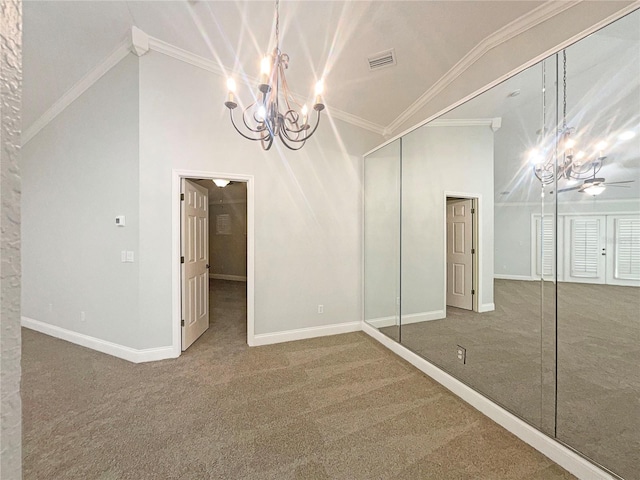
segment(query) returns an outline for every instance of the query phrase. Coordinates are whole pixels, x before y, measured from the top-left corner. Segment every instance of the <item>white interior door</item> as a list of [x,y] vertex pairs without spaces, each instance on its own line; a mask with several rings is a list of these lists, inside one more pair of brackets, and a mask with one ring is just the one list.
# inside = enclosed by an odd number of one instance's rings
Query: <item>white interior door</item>
[[192,181],[183,178],[182,182],[181,221],[182,281],[182,351],[186,350],[192,343],[209,328],[209,265],[208,190]]
[[570,282],[605,284],[606,252],[606,216],[565,216],[565,246],[564,251],[565,265],[564,280]]
[[607,215],[607,224],[606,278],[608,284],[635,286],[640,286],[640,215]]
[[447,305],[469,310],[473,309],[472,283],[473,275],[472,264],[473,266],[472,241],[473,236],[472,227],[472,199],[447,199]]

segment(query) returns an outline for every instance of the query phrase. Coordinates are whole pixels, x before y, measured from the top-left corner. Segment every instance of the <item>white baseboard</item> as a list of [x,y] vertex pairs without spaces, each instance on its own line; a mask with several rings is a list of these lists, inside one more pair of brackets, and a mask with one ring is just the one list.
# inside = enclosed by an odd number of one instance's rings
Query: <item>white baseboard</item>
[[565,446],[543,433],[458,380],[367,324],[362,322],[363,331],[445,387],[485,415],[552,460],[579,478],[585,480],[614,480],[614,477]]
[[144,349],[136,349],[100,339],[63,328],[23,316],[20,321],[23,327],[91,349],[123,359],[135,363],[140,363],[167,359],[172,358],[176,358],[180,355],[180,351],[175,351],[172,346]]
[[244,276],[230,275],[220,274],[209,274],[209,278],[212,279],[226,280],[233,281],[246,282],[248,277]]
[[423,312],[412,314],[402,315],[401,322],[402,325],[406,325],[416,323],[441,319],[445,319],[446,315],[445,310],[439,310],[437,311]]
[[397,316],[391,316],[374,318],[369,320],[364,320],[370,325],[376,328],[382,328],[401,324],[404,325],[434,320],[442,319],[446,317],[444,310],[437,310],[439,311],[423,312],[412,314],[403,314],[400,322]]
[[385,317],[379,317],[367,320],[365,320],[368,324],[376,328],[382,328],[386,327],[395,326],[399,324],[399,320],[397,316],[389,316]]
[[494,279],[511,280],[527,281],[531,281],[540,280],[530,276],[520,275],[498,274],[494,274]]
[[495,304],[493,303],[490,303],[486,304],[480,304],[478,307],[478,313],[490,312],[495,310]]
[[345,323],[298,329],[272,333],[254,335],[253,339],[249,339],[249,346],[255,346],[266,345],[325,336],[334,335],[353,332],[361,330],[361,321]]

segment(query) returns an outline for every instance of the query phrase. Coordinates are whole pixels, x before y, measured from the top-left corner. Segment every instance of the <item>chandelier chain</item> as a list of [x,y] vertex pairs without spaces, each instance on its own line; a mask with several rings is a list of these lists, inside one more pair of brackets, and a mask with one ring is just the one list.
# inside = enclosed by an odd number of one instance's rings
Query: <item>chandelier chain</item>
[[567,71],[566,64],[567,66],[566,48],[563,52],[563,130],[566,130],[567,126],[566,120],[567,114],[567,91],[566,87],[567,83]]
[[276,24],[275,28],[276,38],[276,51],[279,52],[279,0],[276,0]]

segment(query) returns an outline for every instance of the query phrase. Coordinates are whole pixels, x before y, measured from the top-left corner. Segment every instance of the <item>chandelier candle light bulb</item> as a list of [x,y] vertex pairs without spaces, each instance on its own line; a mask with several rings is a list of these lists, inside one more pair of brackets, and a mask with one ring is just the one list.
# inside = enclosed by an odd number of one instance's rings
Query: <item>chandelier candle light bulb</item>
[[[267,55],[267,56],[263,57],[261,61],[261,68],[260,85],[268,86],[269,81],[269,77],[271,69],[271,57]],[[262,88],[261,91],[265,91]]]
[[608,144],[604,141],[600,141],[596,146],[596,148],[598,152],[598,157],[600,158],[604,157],[603,151],[606,149],[607,145]]

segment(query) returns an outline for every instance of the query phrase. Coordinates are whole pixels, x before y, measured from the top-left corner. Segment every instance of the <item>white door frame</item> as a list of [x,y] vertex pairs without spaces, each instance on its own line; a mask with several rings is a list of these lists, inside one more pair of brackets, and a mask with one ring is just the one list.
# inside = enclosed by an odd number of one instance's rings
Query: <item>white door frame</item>
[[482,269],[483,265],[482,260],[483,247],[482,242],[481,220],[480,215],[482,215],[482,195],[477,193],[445,191],[443,193],[443,215],[442,219],[444,258],[442,276],[444,285],[443,296],[443,311],[446,312],[447,304],[447,198],[459,198],[470,199],[474,201],[472,204],[475,209],[475,213],[472,217],[473,232],[472,247],[476,250],[472,260],[473,275],[472,286],[475,291],[472,303],[472,311],[482,313],[480,297],[482,291]]
[[255,216],[254,181],[253,175],[206,171],[197,171],[172,169],[172,252],[173,256],[172,267],[172,346],[175,357],[181,356],[181,298],[180,229],[181,222],[180,207],[180,186],[182,178],[203,179],[224,178],[232,181],[245,182],[247,186],[247,345],[254,346],[254,264],[254,220]]

